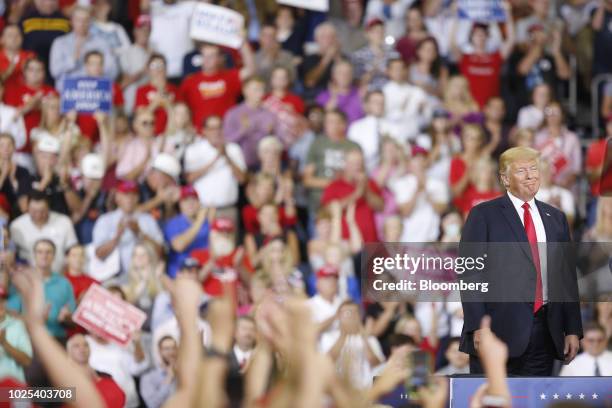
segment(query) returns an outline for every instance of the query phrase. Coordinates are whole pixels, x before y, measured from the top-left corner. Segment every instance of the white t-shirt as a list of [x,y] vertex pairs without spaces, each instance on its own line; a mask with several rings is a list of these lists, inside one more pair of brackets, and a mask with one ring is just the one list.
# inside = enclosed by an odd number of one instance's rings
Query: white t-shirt
[[518,128],[523,129],[528,128],[534,130],[538,130],[542,124],[544,120],[544,112],[533,105],[530,105],[523,107],[519,110],[517,124]]
[[[364,340],[362,336],[358,335],[348,335],[336,362],[336,368],[339,373],[343,374],[347,374],[352,386],[358,389],[364,389],[372,386],[373,372],[373,368],[379,364],[372,366],[368,360]],[[325,353],[330,351],[340,336],[340,330],[335,330],[323,336],[321,344],[321,351]],[[367,338],[368,344],[372,351],[382,363],[385,359],[380,344],[375,336],[370,336]]]
[[432,113],[427,94],[420,87],[405,83],[400,83],[389,81],[384,85],[382,89],[385,99],[386,118],[393,123],[401,126],[401,133],[400,137],[402,142],[416,138],[422,125],[429,122]]
[[[213,207],[222,207],[235,205],[238,199],[238,181],[234,176],[230,166],[225,158],[221,158],[217,160],[209,171],[192,184],[198,193],[200,201],[204,206]],[[184,168],[185,172],[193,172],[207,165],[217,157],[218,151],[206,139],[200,138],[188,147],[185,152],[184,163]],[[226,143],[226,149],[227,153],[231,160],[241,169],[245,170],[246,166],[243,154],[240,146],[234,143]]]
[[157,52],[163,54],[167,62],[167,74],[169,78],[182,76],[184,56],[193,49],[193,42],[190,37],[189,33],[190,29],[190,19],[196,3],[195,1],[185,1],[172,4],[166,4],[162,1],[158,1],[151,4],[151,23],[150,45]]
[[63,269],[64,263],[64,254],[66,249],[78,243],[73,224],[68,216],[56,212],[50,211],[47,223],[42,228],[36,227],[28,213],[23,214],[14,220],[10,226],[10,231],[11,237],[17,247],[19,258],[27,260],[31,265],[33,261],[33,246],[38,240],[44,238],[49,239],[56,245],[56,252],[52,267],[52,272],[59,272]]
[[535,197],[538,200],[547,203],[556,207],[556,203],[551,202],[554,196],[560,198],[560,210],[568,216],[573,218],[575,215],[575,202],[574,197],[570,191],[564,188],[557,186],[553,185],[547,188],[541,187]]
[[[426,192],[434,202],[444,204],[449,202],[449,195],[448,188],[444,182],[434,178],[427,178],[425,186],[425,191],[420,194],[414,206],[412,213],[407,217],[403,218],[403,230],[401,238],[401,242],[429,242],[436,241],[439,235],[440,221],[440,216],[428,201],[424,193]],[[417,191],[418,185],[418,181],[415,175],[410,174],[397,178],[391,181],[389,187],[395,197],[397,204],[401,205],[411,200]]]
[[89,363],[92,368],[98,371],[111,375],[114,381],[119,385],[126,395],[125,408],[134,408],[139,406],[139,400],[135,382],[133,376],[138,376],[144,373],[150,367],[150,362],[145,352],[145,358],[140,362],[136,361],[130,348],[123,348],[117,344],[111,343],[102,344],[95,340],[89,336],[85,336],[90,348],[90,356]]
[[379,118],[369,115],[352,123],[348,130],[348,139],[358,144],[361,148],[365,158],[365,162],[368,173],[372,172],[379,162],[380,139],[384,136],[388,136],[400,141],[401,130],[399,126],[383,118]]

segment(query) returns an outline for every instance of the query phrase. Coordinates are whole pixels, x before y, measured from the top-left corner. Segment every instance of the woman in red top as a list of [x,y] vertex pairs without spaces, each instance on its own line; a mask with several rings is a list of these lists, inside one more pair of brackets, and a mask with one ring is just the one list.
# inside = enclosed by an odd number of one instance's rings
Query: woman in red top
[[465,197],[464,217],[466,218],[471,208],[483,202],[490,200],[499,196],[500,192],[498,188],[494,162],[487,156],[479,158],[472,166],[470,173],[470,182],[474,188],[466,190]]
[[154,113],[155,121],[155,134],[158,135],[165,131],[168,118],[168,109],[171,108],[172,104],[180,99],[178,88],[167,81],[166,70],[166,61],[163,55],[159,54],[153,54],[150,58],[148,64],[148,74],[150,81],[146,84],[138,88],[136,94],[135,108],[141,107],[145,107]]
[[12,24],[6,26],[3,31],[0,40],[2,47],[0,51],[0,80],[4,82],[7,86],[11,84],[17,84],[23,80],[23,69],[26,61],[30,58],[35,57],[34,52],[22,50],[23,37],[20,29],[18,25]]
[[511,4],[507,1],[503,1],[503,6],[506,13],[506,37],[499,50],[492,52],[487,49],[487,44],[489,37],[489,28],[488,23],[474,23],[470,36],[471,52],[467,53],[460,49],[456,42],[459,19],[455,19],[449,36],[451,52],[459,63],[460,72],[468,79],[473,97],[482,109],[490,97],[499,96],[500,89],[500,73],[503,62],[509,57],[514,46],[515,38]]
[[453,205],[463,213],[467,212],[468,201],[470,194],[473,194],[474,186],[470,179],[470,171],[475,162],[483,156],[484,133],[481,127],[477,125],[465,125],[462,129],[462,136],[463,150],[451,160],[449,177],[450,179],[451,191],[453,199]]
[[19,113],[23,116],[27,134],[26,144],[18,152],[31,153],[30,133],[32,129],[39,125],[41,118],[41,102],[44,96],[51,94],[56,94],[55,89],[44,83],[45,79],[45,67],[43,62],[34,56],[25,62],[23,67],[24,73],[24,80],[7,84],[4,96],[4,100],[7,104],[18,108]]

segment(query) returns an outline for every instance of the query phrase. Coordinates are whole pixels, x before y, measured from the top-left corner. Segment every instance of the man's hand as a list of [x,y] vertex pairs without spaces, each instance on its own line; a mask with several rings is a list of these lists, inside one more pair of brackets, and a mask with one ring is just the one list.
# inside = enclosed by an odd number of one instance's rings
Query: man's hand
[[134,219],[129,219],[127,222],[127,226],[137,237],[140,233],[140,228],[138,222]]
[[5,329],[1,329],[0,332],[0,346],[4,347],[7,343],[6,336],[6,331]]
[[564,364],[569,364],[576,356],[579,349],[579,339],[577,335],[565,335],[564,354]]
[[24,267],[12,273],[12,281],[21,295],[24,308],[23,318],[25,323],[30,326],[39,325],[44,325],[47,318],[48,309],[45,303],[45,299],[42,278],[34,269],[28,267]]
[[61,308],[61,309],[58,314],[57,318],[58,322],[63,323],[69,320],[71,316],[71,313],[69,308],[67,304]]
[[473,335],[474,347],[475,350],[478,351],[480,346],[481,340],[481,329],[477,329],[479,330],[474,331]]

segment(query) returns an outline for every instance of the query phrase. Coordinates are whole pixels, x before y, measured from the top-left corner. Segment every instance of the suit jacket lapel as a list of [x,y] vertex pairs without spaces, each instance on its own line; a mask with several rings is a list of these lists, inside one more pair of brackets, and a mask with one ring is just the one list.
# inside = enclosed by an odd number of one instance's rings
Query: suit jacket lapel
[[[504,194],[504,199],[500,203],[502,208],[502,212],[510,226],[512,231],[515,236],[517,242],[521,243],[528,242],[527,236],[518,214],[515,208],[507,194]],[[519,245],[528,258],[533,262],[532,255],[528,245]]]
[[[536,205],[543,223],[546,235],[547,244],[545,244],[547,257],[547,271],[551,270],[553,271],[557,269],[551,264],[558,258],[555,256],[551,256],[555,254],[553,254],[558,248],[552,246],[558,244],[548,244],[548,242],[552,242],[551,238],[553,237],[553,228],[551,224],[551,218],[549,214],[541,207],[541,201],[535,200]],[[538,246],[541,248],[541,245]]]

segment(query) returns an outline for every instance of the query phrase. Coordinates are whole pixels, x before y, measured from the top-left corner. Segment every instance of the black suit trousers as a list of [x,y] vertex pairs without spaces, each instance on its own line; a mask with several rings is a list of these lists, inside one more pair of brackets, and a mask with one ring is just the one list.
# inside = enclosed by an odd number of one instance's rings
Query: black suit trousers
[[[508,376],[551,376],[555,357],[555,347],[549,331],[546,306],[544,306],[535,315],[533,321],[528,346],[522,355],[513,358],[509,358],[507,364]],[[470,355],[470,374],[484,374],[484,370],[478,357]]]

